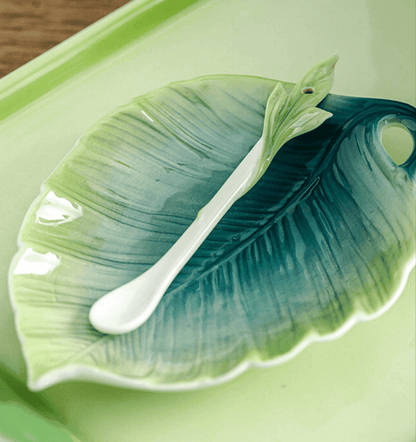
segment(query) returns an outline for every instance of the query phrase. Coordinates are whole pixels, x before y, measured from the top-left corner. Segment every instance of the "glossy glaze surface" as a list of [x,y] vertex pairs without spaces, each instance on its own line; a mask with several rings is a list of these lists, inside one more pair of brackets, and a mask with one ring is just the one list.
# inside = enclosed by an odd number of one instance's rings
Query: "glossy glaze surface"
[[316,130],[285,143],[258,184],[234,204],[175,279],[152,316],[140,329],[118,336],[103,335],[91,328],[87,315],[94,300],[149,268],[164,254],[195,219],[201,207],[209,201],[262,134],[265,103],[276,82],[252,77],[226,76],[180,82],[141,97],[107,117],[91,128],[43,185],[43,190],[27,215],[19,237],[22,246],[10,270],[11,292],[33,388],[42,388],[65,378],[94,379],[125,386],[161,389],[185,389],[218,383],[241,373],[248,365],[285,362],[309,342],[339,334],[358,320],[375,315],[396,299],[414,262],[415,237],[415,152],[404,165],[396,166],[381,144],[381,132],[387,124],[399,123],[415,134],[415,109],[402,103],[331,95],[319,105],[334,115]]

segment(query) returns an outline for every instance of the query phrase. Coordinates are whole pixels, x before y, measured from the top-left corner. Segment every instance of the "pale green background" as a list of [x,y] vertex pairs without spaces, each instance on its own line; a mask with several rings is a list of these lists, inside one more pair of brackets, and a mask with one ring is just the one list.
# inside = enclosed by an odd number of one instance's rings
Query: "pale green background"
[[[255,75],[295,82],[316,62],[333,54],[340,55],[333,92],[348,95],[388,98],[415,104],[415,3],[410,0],[228,0],[201,1],[160,27],[71,79],[0,124],[0,186],[1,191],[0,244],[2,252],[0,256],[0,361],[23,377],[24,367],[13,325],[13,319],[7,296],[6,271],[16,248],[18,229],[29,204],[37,196],[41,183],[85,130],[104,114],[134,97],[172,81],[219,73]],[[415,437],[415,274],[413,270],[404,293],[388,312],[376,320],[358,325],[337,341],[312,345],[293,360],[278,367],[251,370],[229,383],[205,390],[177,393],[158,393],[123,390],[77,382],[50,387],[46,392],[73,432],[86,442],[178,441],[185,442],[259,441],[270,442],[352,442],[413,442]]]

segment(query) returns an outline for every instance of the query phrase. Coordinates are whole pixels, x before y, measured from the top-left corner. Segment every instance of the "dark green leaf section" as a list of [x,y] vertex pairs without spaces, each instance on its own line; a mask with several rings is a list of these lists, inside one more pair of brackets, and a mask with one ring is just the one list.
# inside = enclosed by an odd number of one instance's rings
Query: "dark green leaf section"
[[[24,344],[32,384],[52,370],[76,364],[135,379],[139,385],[190,383],[213,379],[226,374],[246,360],[265,361],[286,354],[309,335],[323,336],[340,329],[355,314],[374,314],[389,303],[400,286],[404,270],[415,254],[415,195],[414,154],[404,166],[397,166],[384,150],[380,138],[381,128],[390,121],[399,121],[413,132],[416,128],[414,107],[394,102],[329,95],[319,106],[334,115],[316,130],[292,140],[280,149],[263,178],[242,198],[236,202],[173,283],[153,315],[140,329],[122,336],[101,335],[88,324],[88,309],[101,295],[139,275],[165,253],[207,203],[261,135],[266,101],[275,81],[249,77],[219,76],[175,84],[137,99],[95,125],[45,183],[42,193],[28,213],[20,238],[24,246],[14,262],[15,267],[27,246],[39,253],[55,253],[61,265],[46,275],[22,274],[11,276],[12,295],[17,311],[18,329]],[[73,221],[56,225],[37,222],[37,213],[50,190],[83,208],[83,215]]]

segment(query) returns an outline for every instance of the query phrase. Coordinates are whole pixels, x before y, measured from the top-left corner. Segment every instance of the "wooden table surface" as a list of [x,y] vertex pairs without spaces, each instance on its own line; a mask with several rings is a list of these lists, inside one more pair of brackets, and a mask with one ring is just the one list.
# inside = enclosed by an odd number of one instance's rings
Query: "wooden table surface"
[[11,72],[61,42],[128,2],[130,0],[0,0],[0,78]]

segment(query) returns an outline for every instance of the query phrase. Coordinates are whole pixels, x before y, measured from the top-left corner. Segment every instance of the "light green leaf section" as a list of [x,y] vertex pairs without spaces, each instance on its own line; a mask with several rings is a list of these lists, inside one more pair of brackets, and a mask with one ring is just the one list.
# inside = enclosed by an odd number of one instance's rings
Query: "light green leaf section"
[[285,90],[284,86],[279,82],[268,98],[266,109],[263,133],[264,141],[264,146],[260,162],[257,166],[257,170],[248,186],[248,190],[253,187],[264,174],[274,157],[282,146],[291,139],[308,132],[318,127],[326,120],[333,115],[329,112],[316,107],[328,94],[333,84],[334,78],[334,67],[339,57],[333,56],[318,63],[296,84],[289,94]]
[[0,365],[0,442],[67,442],[71,441],[76,442],[80,441],[73,435],[57,420],[62,418],[45,397],[44,393],[36,393],[29,391],[25,383],[16,378],[6,367]]
[[26,407],[30,408],[46,418],[57,418],[51,404],[47,401],[42,393],[36,393],[29,391],[25,383],[20,380],[9,370],[4,366],[0,365],[0,403],[5,402],[11,402],[23,404]]
[[0,403],[0,442],[82,442],[59,424],[46,419],[28,408],[14,402],[8,402],[4,403]]

